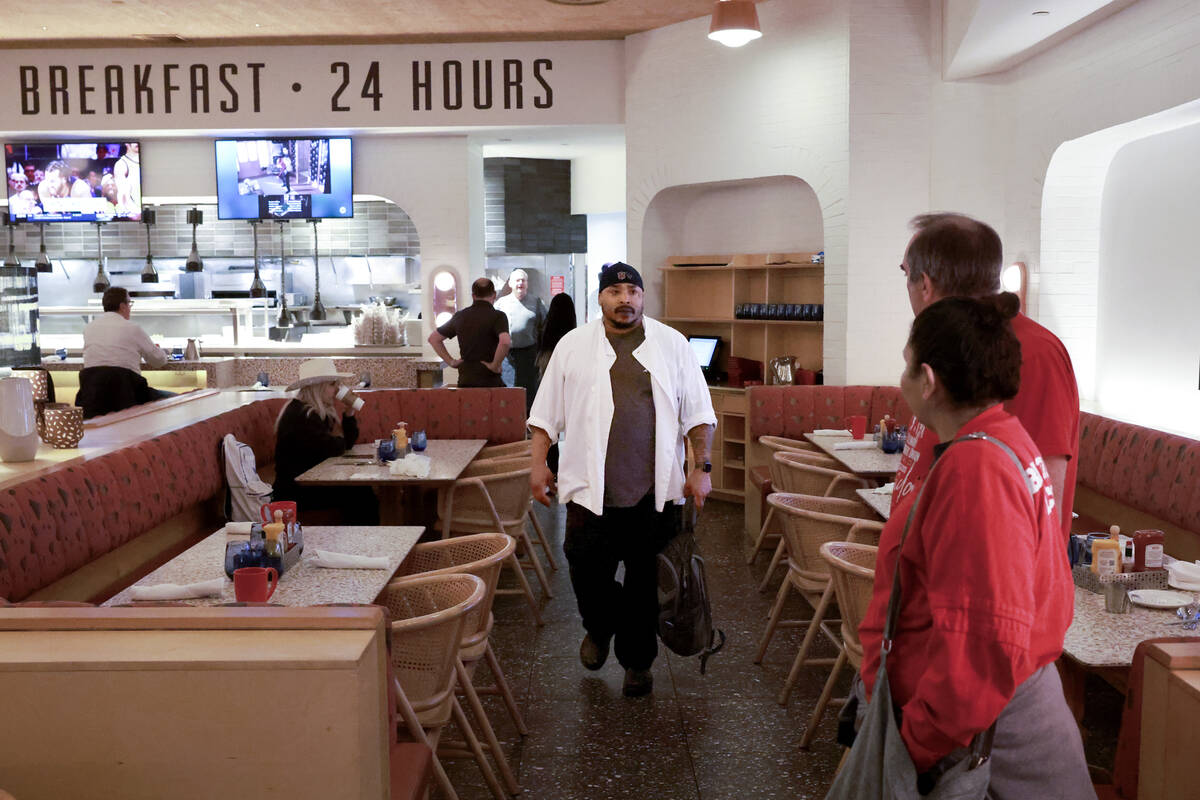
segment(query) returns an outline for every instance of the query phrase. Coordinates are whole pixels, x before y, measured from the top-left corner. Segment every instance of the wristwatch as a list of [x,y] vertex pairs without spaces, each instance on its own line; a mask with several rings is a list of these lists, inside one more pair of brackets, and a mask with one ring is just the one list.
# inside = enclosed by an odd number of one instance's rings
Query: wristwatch
[[708,461],[704,461],[700,468],[702,472],[707,473],[711,473],[712,469],[712,464]]

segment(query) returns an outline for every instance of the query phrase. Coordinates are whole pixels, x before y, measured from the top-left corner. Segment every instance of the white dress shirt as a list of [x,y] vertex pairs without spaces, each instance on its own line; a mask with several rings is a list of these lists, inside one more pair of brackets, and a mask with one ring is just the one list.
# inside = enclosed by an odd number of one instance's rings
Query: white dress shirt
[[84,368],[106,366],[122,367],[140,374],[142,358],[153,369],[167,364],[168,357],[150,338],[141,327],[126,319],[119,312],[104,312],[85,327],[83,334],[84,342],[83,354]]
[[[568,332],[555,347],[532,407],[528,424],[545,431],[553,442],[565,431],[565,441],[560,453],[558,488],[561,502],[573,501],[598,515],[603,514],[604,480],[608,440],[614,409],[609,371],[617,357],[606,336],[602,318]],[[685,479],[683,471],[686,432],[698,425],[717,423],[701,368],[687,340],[679,332],[653,319],[643,318],[646,340],[633,351],[633,357],[650,372],[655,410],[655,509],[662,510],[668,502],[682,499]]]

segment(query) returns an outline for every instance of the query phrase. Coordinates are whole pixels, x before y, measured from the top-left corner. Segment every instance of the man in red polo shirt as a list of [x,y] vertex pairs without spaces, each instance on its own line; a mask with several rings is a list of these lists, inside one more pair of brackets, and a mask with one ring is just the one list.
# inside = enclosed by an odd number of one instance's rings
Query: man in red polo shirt
[[[1039,449],[1050,477],[1052,493],[1065,537],[1069,536],[1076,479],[1080,412],[1078,390],[1070,358],[1061,341],[1052,332],[1020,313],[1012,321],[1013,330],[1021,344],[1022,358],[1019,393],[1005,404],[1005,409],[1018,418]],[[916,216],[911,223],[914,234],[907,247],[901,269],[907,277],[907,288],[914,315],[942,298],[955,296],[984,297],[999,293],[1003,252],[1000,238],[991,226],[962,214],[935,213]],[[908,438],[896,476],[892,502],[892,516],[913,499],[933,460],[933,449],[939,438],[914,417],[910,421]]]

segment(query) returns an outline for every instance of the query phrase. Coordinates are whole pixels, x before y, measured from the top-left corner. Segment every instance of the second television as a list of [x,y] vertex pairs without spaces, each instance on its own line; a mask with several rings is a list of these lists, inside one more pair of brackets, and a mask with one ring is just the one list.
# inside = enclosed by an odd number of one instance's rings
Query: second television
[[301,138],[225,139],[215,141],[218,212],[219,219],[281,219],[348,218],[353,216],[353,193],[351,139],[347,137],[305,137]]

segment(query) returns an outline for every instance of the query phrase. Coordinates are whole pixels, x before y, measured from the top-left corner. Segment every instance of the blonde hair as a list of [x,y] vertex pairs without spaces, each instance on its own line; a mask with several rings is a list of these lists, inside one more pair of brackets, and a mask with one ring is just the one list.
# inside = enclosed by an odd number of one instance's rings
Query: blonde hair
[[[328,404],[323,400],[322,393],[323,386],[327,383],[338,383],[334,378],[327,381],[322,381],[305,385],[298,389],[295,398],[305,406],[306,413],[314,415],[320,419],[332,424],[338,422],[342,419],[332,404]],[[286,403],[276,421],[276,431],[287,407]]]

